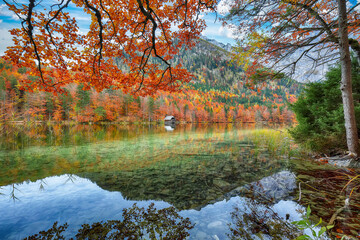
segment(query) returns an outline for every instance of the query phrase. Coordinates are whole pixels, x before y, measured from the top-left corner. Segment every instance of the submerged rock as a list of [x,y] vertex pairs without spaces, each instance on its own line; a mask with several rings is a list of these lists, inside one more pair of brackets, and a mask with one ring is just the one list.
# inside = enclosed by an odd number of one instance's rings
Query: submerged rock
[[260,180],[235,189],[225,195],[227,198],[241,195],[245,195],[249,197],[272,202],[276,202],[287,199],[293,191],[297,188],[296,183],[296,175],[288,171],[282,171],[275,174],[264,178]]
[[259,198],[259,197],[273,202],[277,202],[285,199],[290,196],[290,195],[296,187],[296,176],[292,173],[288,171],[282,171],[271,176],[263,178],[259,181],[246,185],[243,187],[255,197]]
[[217,178],[216,177],[213,181],[213,183],[215,186],[220,188],[221,189],[225,189],[230,187],[231,185],[231,184],[221,179]]

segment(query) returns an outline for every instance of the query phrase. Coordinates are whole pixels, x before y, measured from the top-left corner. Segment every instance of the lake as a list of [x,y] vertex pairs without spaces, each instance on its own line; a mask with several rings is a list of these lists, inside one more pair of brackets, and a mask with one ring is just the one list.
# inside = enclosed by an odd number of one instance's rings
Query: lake
[[[342,187],[347,183],[345,178],[341,181],[330,181],[335,176],[347,174],[332,166],[293,157],[289,149],[276,154],[271,143],[264,145],[257,144],[255,134],[261,137],[255,125],[235,125],[231,124],[203,125],[185,124],[174,128],[161,125],[92,125],[24,127],[5,132],[0,139],[0,239],[22,239],[51,228],[56,221],[59,225],[68,224],[62,233],[65,238],[70,238],[75,236],[83,224],[104,223],[109,220],[125,221],[123,209],[128,209],[134,215],[141,213],[141,218],[149,216],[143,213],[153,204],[157,210],[174,207],[179,211],[175,217],[170,210],[167,214],[156,212],[154,221],[168,221],[171,216],[180,222],[188,217],[193,227],[189,227],[189,239],[228,239],[239,234],[255,240],[258,236],[280,236],[276,239],[285,239],[296,231],[290,228],[288,236],[285,230],[275,226],[280,220],[282,227],[293,221],[301,219],[306,206],[311,205],[313,213],[325,219],[330,219],[333,214],[328,211],[329,205],[336,209],[346,197],[341,197]],[[359,222],[359,207],[355,203],[351,205],[351,213],[345,212],[346,220],[338,224],[344,233],[356,235]],[[280,142],[291,141],[285,136]],[[355,192],[351,199],[356,199],[359,195]],[[263,221],[267,224],[258,224],[259,220]],[[328,192],[329,187],[333,187],[332,192]],[[149,224],[149,217],[144,221]],[[145,234],[144,238],[151,236]]]

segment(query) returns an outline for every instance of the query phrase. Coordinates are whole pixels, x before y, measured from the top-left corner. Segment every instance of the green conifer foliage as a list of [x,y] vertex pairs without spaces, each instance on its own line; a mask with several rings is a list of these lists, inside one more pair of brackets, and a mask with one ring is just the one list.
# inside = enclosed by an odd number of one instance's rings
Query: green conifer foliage
[[77,110],[81,110],[82,109],[86,106],[89,105],[90,101],[90,92],[86,90],[84,90],[84,88],[83,84],[80,84],[77,88],[77,90],[76,95],[79,100],[78,101],[76,106]]
[[[308,84],[295,103],[291,105],[291,109],[295,112],[298,123],[299,124],[290,131],[295,140],[304,144],[312,150],[319,152],[330,154],[340,150],[346,149],[346,143],[344,121],[341,93],[339,87],[341,79],[341,69],[339,65],[332,68],[327,72],[325,80]],[[357,120],[357,124],[360,124],[360,67],[354,58],[352,64],[352,82],[353,86],[355,109]]]

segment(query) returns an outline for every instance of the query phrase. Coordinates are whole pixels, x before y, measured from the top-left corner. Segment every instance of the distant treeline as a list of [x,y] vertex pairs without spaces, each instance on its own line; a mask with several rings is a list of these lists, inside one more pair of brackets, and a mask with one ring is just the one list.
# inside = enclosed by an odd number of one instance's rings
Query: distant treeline
[[136,97],[126,94],[119,90],[109,89],[99,93],[93,90],[85,91],[82,85],[72,84],[67,86],[66,93],[56,95],[40,91],[24,92],[19,85],[18,78],[31,78],[25,69],[19,69],[0,59],[0,121],[60,121],[93,122],[106,121],[115,122],[158,121],[163,120],[166,115],[174,115],[179,121],[190,122],[255,122],[259,121],[282,122],[294,122],[294,114],[287,109],[286,101],[295,102],[295,92],[283,85],[273,82],[256,86],[248,86],[240,81],[232,86],[221,84],[209,84],[204,77],[198,76],[198,80],[183,86],[182,90],[176,93],[159,92],[156,96]]

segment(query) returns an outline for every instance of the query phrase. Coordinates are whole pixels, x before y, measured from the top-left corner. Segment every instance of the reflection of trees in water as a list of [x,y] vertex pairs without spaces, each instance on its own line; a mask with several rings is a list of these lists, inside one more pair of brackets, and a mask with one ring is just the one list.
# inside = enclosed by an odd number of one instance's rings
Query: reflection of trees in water
[[15,185],[16,184],[12,184],[12,186],[10,194],[10,198],[13,199],[14,203],[16,200],[20,200],[15,196],[15,191],[19,191],[20,190],[16,188]]
[[45,179],[42,179],[40,180],[39,191],[44,191],[45,189],[45,187],[44,186],[48,184],[46,183]]
[[[155,126],[150,129],[139,126],[111,126],[80,125],[70,126],[39,126],[39,128],[33,129],[22,128],[18,134],[8,134],[0,137],[0,159],[4,160],[0,162],[0,185],[4,186],[29,180],[33,181],[51,176],[69,173],[111,171],[116,168],[121,171],[141,168],[171,159],[174,152],[196,154],[202,152],[207,154],[222,150],[215,147],[216,142],[243,141],[243,137],[234,130],[225,133],[226,125],[213,125],[198,127],[187,125],[177,127],[176,133],[170,135],[163,129],[163,125]],[[229,145],[223,151],[230,152]],[[58,127],[61,131],[55,131]],[[27,130],[34,134],[28,134]]]
[[[154,125],[122,124],[112,125],[85,124],[65,125],[49,125],[38,123],[32,123],[30,124],[25,124],[3,125],[3,130],[0,135],[0,149],[17,150],[32,146],[47,146],[51,145],[58,146],[83,145],[85,143],[91,143],[101,141],[111,141],[137,138],[137,137],[149,134],[163,134],[167,136],[164,132],[164,126],[156,124]],[[195,132],[199,134],[222,132],[233,129],[235,125],[233,124],[187,124],[183,125],[177,125],[176,132],[180,134],[185,134],[191,132]],[[236,127],[247,129],[255,129],[255,124],[242,124]]]
[[[17,195],[16,192],[21,192],[16,186],[21,185],[19,184],[12,184],[10,185],[9,185],[11,190],[10,191],[9,197],[15,202],[20,200]],[[64,184],[66,184],[70,182],[74,184],[77,179],[76,180],[76,175],[70,174],[66,174],[67,179],[65,180]],[[47,186],[48,185],[46,181],[46,179],[40,179],[39,182],[39,190],[40,192],[45,191],[45,186]],[[5,189],[2,187],[0,187],[0,196],[4,196],[8,195],[2,192]]]
[[[271,239],[276,239],[280,240],[285,239],[294,239],[300,235],[299,229],[298,229],[288,221],[288,219],[281,218],[278,214],[273,211],[270,206],[258,203],[254,200],[249,199],[245,205],[241,209],[236,206],[231,214],[232,222],[233,223],[229,224],[230,234],[227,234],[230,239],[241,239],[250,240],[254,239],[254,235],[259,237],[261,239],[266,236],[271,236]],[[288,218],[289,214],[285,217]]]
[[67,178],[67,179],[64,184],[65,184],[69,182],[74,183],[77,179],[76,180],[76,175],[72,174],[66,174]]
[[[109,220],[105,222],[96,222],[91,225],[87,224],[83,224],[76,235],[74,239],[184,239],[189,236],[188,230],[189,232],[194,226],[188,218],[184,218],[180,216],[175,208],[171,207],[157,210],[152,202],[147,209],[143,208],[139,208],[135,203],[131,208],[123,209],[123,220]],[[26,238],[27,240],[40,239],[65,239],[63,234],[68,227],[67,223],[58,226],[58,222],[55,222],[52,228],[34,235]]]
[[[15,186],[18,184],[12,184],[8,187],[10,188],[10,192],[8,196],[15,202],[15,201],[19,201],[19,199],[16,195],[16,192],[20,192],[20,190]],[[4,197],[8,194],[6,194],[2,191],[6,190],[2,187],[0,187],[0,196],[4,196]]]

